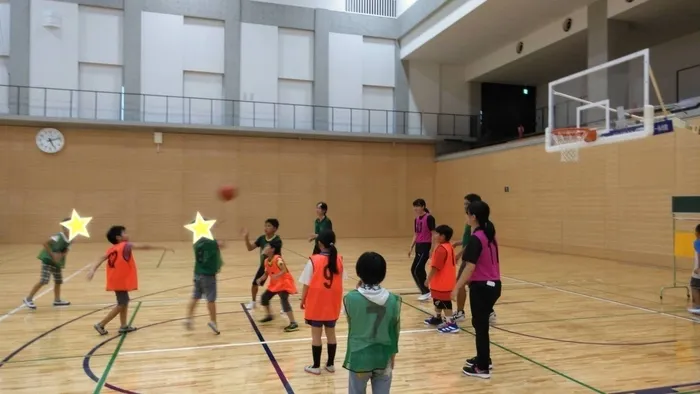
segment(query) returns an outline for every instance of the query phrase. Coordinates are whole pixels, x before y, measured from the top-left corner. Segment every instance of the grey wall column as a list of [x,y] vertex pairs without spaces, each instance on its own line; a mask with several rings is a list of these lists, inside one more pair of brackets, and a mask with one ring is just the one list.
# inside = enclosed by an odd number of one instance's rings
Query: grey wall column
[[124,90],[126,94],[124,98],[124,120],[138,122],[143,120],[142,108],[144,108],[141,84],[142,19],[142,12],[144,9],[144,0],[128,0],[124,2],[123,57],[123,82]]
[[241,49],[241,0],[229,0],[226,4],[226,9],[224,17],[225,22],[224,85],[224,97],[228,100],[233,100],[226,103],[225,108],[225,124],[235,126],[240,125],[240,97]]
[[408,116],[407,111],[409,111],[409,88],[407,72],[407,67],[404,67],[404,63],[400,57],[400,47],[397,40],[395,48],[395,83],[394,94],[395,100],[394,107],[396,111],[394,120],[395,134],[407,134],[408,126]]
[[[588,16],[588,27],[587,31],[588,39],[588,67],[592,67],[607,62],[609,58],[607,0],[599,0],[589,5],[587,10]],[[604,72],[589,74],[587,82],[587,96],[589,101],[594,102],[608,98],[607,73]]]
[[326,109],[329,105],[329,84],[330,80],[329,71],[329,54],[330,12],[322,9],[316,9],[314,25],[314,86],[313,91],[314,117],[314,130],[332,130],[330,110]]
[[10,0],[11,19],[10,30],[10,45],[11,51],[8,65],[9,81],[9,85],[16,86],[9,89],[9,110],[10,114],[24,115],[29,115],[29,92],[27,88],[30,84],[30,2],[26,0]]

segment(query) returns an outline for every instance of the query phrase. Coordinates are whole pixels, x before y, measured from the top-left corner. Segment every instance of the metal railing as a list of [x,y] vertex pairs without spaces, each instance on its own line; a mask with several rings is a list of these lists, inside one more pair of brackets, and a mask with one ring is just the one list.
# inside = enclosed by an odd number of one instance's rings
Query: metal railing
[[272,128],[294,130],[438,136],[453,136],[461,138],[476,138],[480,135],[476,116],[451,114],[374,109],[366,109],[296,104],[157,95],[85,90],[0,85],[0,114],[58,118],[213,126],[237,126],[259,128]]

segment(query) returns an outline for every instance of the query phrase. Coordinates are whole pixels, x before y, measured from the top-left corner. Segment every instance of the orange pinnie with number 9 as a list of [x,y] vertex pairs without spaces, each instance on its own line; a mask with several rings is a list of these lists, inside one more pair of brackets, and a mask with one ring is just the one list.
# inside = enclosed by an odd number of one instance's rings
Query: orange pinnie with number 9
[[331,229],[320,232],[316,240],[321,253],[312,255],[306,265],[299,279],[303,286],[301,305],[306,323],[311,326],[313,359],[313,365],[305,366],[305,372],[316,375],[321,373],[320,361],[322,345],[322,332],[325,331],[328,348],[328,360],[324,368],[330,372],[335,372],[334,361],[337,344],[335,333],[335,326],[341,312],[343,292],[343,259],[338,253],[335,246],[335,234]]

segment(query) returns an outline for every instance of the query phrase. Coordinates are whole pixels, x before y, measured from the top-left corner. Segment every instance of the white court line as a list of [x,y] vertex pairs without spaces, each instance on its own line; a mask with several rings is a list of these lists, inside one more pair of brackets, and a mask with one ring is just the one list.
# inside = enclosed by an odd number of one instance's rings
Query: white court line
[[[287,343],[312,341],[310,337],[304,338],[297,338],[266,341],[259,341],[239,343],[233,343],[213,345],[208,345],[188,347],[170,348],[120,352],[119,355],[134,355],[162,353],[199,350],[227,348],[234,347],[253,346],[257,345]],[[435,327],[430,329],[404,330],[400,331],[400,334],[405,334],[431,332],[436,332]],[[349,335],[336,335],[336,338],[347,338]]]
[[[189,303],[192,299],[189,297],[181,298],[172,298],[149,300],[151,301],[138,299],[143,305],[180,305]],[[250,296],[233,296],[231,297],[221,297],[217,298],[216,302],[234,302],[239,303],[243,301],[249,301]],[[105,303],[83,304],[71,304],[71,307],[103,307],[116,305],[113,301],[112,303]]]
[[627,307],[639,310],[674,318],[689,321],[694,323],[698,323],[698,321],[694,319],[675,315],[651,309],[620,302],[608,299],[571,291],[530,281],[522,280],[510,277],[502,276],[502,277],[519,282],[565,293],[579,296],[609,303]]
[[[0,317],[0,322],[1,322],[12,315],[26,307],[24,303],[19,306],[1,316]],[[67,277],[62,280],[64,284],[74,277],[79,274],[87,268],[93,264],[88,264],[82,268]],[[54,286],[52,286],[37,294],[34,298],[35,300],[50,292],[54,290]]]

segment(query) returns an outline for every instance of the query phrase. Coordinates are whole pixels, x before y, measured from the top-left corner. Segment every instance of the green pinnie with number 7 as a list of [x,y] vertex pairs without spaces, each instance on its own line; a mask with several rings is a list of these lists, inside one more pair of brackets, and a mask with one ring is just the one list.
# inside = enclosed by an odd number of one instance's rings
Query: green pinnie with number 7
[[349,394],[365,394],[368,381],[372,383],[372,393],[377,394],[388,394],[391,388],[392,376],[400,333],[400,321],[401,297],[380,286],[386,275],[386,260],[376,252],[366,252],[359,257],[356,266],[356,272],[361,281],[357,289],[348,293],[343,300],[349,327],[346,355],[343,367],[349,370]]

